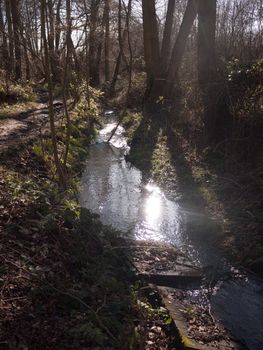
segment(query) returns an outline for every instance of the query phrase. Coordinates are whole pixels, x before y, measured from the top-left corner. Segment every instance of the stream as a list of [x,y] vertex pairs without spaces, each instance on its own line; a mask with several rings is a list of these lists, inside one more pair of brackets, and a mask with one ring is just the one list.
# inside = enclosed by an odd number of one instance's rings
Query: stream
[[[104,114],[108,121],[97,137],[96,143],[90,146],[86,167],[82,178],[81,199],[81,205],[93,212],[99,214],[103,223],[123,232],[126,236],[140,240],[155,240],[173,244],[187,253],[196,264],[204,268],[209,266],[209,271],[213,271],[213,293],[211,297],[211,309],[213,314],[233,335],[239,341],[250,350],[263,350],[263,280],[235,269],[213,248],[206,242],[191,243],[185,228],[185,222],[187,218],[177,202],[169,197],[150,179],[146,179],[142,172],[125,160],[125,154],[130,150],[123,135],[124,130],[120,125],[109,145],[107,141],[116,125],[113,113],[109,111]],[[192,297],[202,300],[202,293],[204,293],[204,285],[199,288],[188,292]]]

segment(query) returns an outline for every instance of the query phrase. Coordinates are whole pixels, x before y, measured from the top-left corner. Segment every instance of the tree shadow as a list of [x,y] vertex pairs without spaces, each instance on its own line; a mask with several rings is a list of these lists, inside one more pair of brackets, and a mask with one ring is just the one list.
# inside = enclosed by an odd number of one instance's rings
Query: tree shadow
[[[158,110],[150,115],[144,112],[143,117],[138,127],[134,133],[131,145],[131,149],[127,159],[141,170],[142,170],[145,176],[149,176],[150,171],[153,167],[153,156],[158,140],[161,135],[167,137],[167,147],[170,154],[172,166],[175,168],[176,176],[176,184],[178,185],[180,198],[179,202],[186,224],[187,236],[196,243],[204,241],[214,245],[217,240],[221,238],[221,229],[219,224],[212,218],[207,209],[207,202],[202,193],[199,185],[194,178],[192,169],[186,158],[181,144],[176,131],[176,121],[170,111],[172,110],[176,111],[177,119],[180,115],[181,111],[181,100],[180,87],[177,87],[176,96],[170,109],[167,103],[157,107]],[[175,180],[173,179],[167,179],[167,182]]]
[[179,201],[180,203],[181,209],[186,221],[186,228],[187,234],[191,240],[198,242],[215,243],[221,236],[221,230],[219,224],[212,218],[207,209],[207,202],[203,196],[199,185],[194,178],[192,169],[185,156],[182,147],[174,130],[170,130],[167,134],[167,144],[171,156],[171,160],[176,170],[176,179],[181,196]]
[[130,146],[131,148],[129,153],[125,158],[141,170],[148,176],[152,166],[152,156],[156,146],[158,139],[159,132],[163,125],[163,122],[157,112],[154,114],[149,115],[148,113],[144,112],[141,121],[139,125],[134,133]]

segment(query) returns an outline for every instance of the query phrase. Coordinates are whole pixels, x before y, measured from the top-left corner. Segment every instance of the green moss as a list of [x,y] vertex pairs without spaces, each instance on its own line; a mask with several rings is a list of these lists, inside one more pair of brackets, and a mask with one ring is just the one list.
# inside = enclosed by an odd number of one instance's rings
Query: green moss
[[139,126],[142,120],[142,113],[136,112],[130,112],[123,118],[122,123],[126,131],[126,133],[125,134],[127,138],[128,144],[130,144],[134,137],[135,133]]
[[182,336],[182,341],[185,347],[193,347],[193,343],[190,338],[189,338],[186,336]]

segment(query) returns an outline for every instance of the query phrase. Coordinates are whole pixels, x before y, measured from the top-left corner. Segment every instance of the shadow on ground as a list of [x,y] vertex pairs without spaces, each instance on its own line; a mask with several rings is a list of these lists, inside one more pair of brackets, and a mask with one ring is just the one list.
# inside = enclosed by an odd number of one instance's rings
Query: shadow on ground
[[[191,167],[187,161],[175,130],[171,126],[171,122],[165,112],[159,114],[151,118],[144,114],[140,124],[134,133],[131,143],[131,149],[127,159],[143,171],[146,177],[152,176],[152,170],[158,162],[159,171],[156,180],[160,183],[160,176],[166,182],[161,181],[166,190],[170,188],[169,184],[175,182],[178,193],[175,195],[180,197],[180,206],[186,222],[186,227],[187,233],[191,240],[198,241],[203,240],[213,243],[221,237],[220,227],[215,220],[211,218],[207,210],[207,203],[200,190],[199,185],[194,178]],[[162,147],[166,148],[166,152],[161,153],[156,152],[156,148],[160,147],[160,143],[163,143]],[[166,165],[168,162],[171,169],[170,173]]]

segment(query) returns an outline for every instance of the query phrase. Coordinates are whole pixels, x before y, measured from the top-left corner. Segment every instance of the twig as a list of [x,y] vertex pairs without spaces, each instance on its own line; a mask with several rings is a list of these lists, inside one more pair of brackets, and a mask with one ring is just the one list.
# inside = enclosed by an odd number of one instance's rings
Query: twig
[[241,189],[243,189],[243,186],[239,184],[239,183],[234,180],[230,178],[227,178],[222,176],[218,176],[218,178],[220,178],[224,180],[226,180],[233,183],[234,184]]
[[17,300],[22,300],[28,298],[25,296],[21,297],[17,297],[6,299],[2,299],[3,302],[7,302]]
[[113,130],[111,134],[111,135],[107,141],[107,143],[109,143],[116,132],[122,121],[123,117],[123,115],[119,117],[119,120],[116,126]]
[[97,309],[95,312],[97,314],[98,314],[100,310],[104,308],[106,304],[106,299],[107,297],[105,293],[104,298],[104,300],[102,305],[98,308]]

